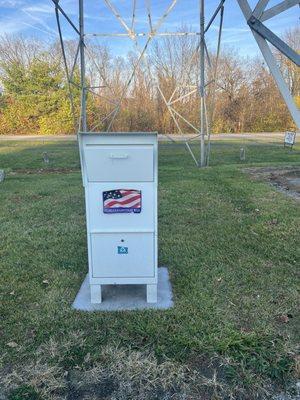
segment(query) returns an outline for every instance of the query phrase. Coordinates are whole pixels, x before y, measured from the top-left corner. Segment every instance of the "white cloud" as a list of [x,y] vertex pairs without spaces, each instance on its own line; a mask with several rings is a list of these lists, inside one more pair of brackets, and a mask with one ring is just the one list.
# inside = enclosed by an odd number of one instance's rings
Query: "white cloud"
[[46,22],[44,18],[39,16],[39,13],[35,13],[30,11],[29,12],[30,8],[23,8],[22,10],[29,18],[29,23],[31,22],[35,22],[35,27],[37,24],[37,27],[42,27],[43,29],[56,35],[57,33],[56,31],[49,26]]
[[19,32],[23,30],[24,27],[22,26],[21,21],[18,23],[17,24],[15,20],[12,21],[12,20],[5,19],[7,20],[1,20],[0,27],[0,35],[9,34],[14,34]]
[[27,23],[23,21],[23,25],[27,26],[33,29],[54,37],[55,37],[58,35],[38,27],[29,23]]
[[24,0],[0,0],[0,7],[7,8],[16,8],[21,6],[24,5]]
[[54,8],[54,7],[50,5],[40,3],[42,4],[31,5],[24,8],[22,9],[27,11],[29,11],[27,12],[46,14],[52,14],[53,16]]
[[[223,32],[236,33],[240,33],[249,32],[250,30],[250,29],[246,24],[245,28],[241,27],[228,27],[224,28],[223,26],[222,30]],[[211,25],[211,29],[213,29],[217,31],[219,30],[219,25],[213,25],[215,24]]]
[[48,4],[49,0],[36,1],[30,0],[0,0],[0,10],[6,8],[7,12],[0,13],[0,35],[7,34],[14,34],[30,30],[36,30],[52,36],[57,36],[57,31],[52,27],[54,19],[54,7],[52,7]]

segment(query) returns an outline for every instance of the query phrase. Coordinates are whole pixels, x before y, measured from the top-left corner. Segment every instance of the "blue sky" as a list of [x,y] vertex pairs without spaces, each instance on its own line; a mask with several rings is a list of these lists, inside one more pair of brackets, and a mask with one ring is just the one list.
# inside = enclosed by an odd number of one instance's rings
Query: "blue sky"
[[[0,0],[0,34],[22,34],[26,36],[32,36],[53,41],[57,36],[53,2],[51,0]],[[258,54],[257,46],[251,34],[239,8],[236,0],[226,0],[225,7],[223,42],[225,46],[236,48],[243,55],[254,56]],[[114,32],[124,32],[124,29],[106,6],[103,0],[85,0],[85,16],[86,32],[103,32],[107,33]],[[173,31],[182,26],[186,26],[193,30],[198,30],[199,20],[198,0],[178,0],[177,4],[161,27],[161,31]],[[299,25],[300,7],[294,7],[281,15],[269,21],[268,25],[276,34],[281,34],[288,29]],[[144,4],[144,0],[137,0],[136,21],[136,31],[141,32],[147,31],[148,27]],[[130,48],[130,39],[114,38],[109,40],[105,38],[104,42],[112,47],[114,53],[122,55]],[[126,22],[131,25],[132,0],[113,0],[113,4],[117,7]],[[151,0],[153,24],[163,14],[171,0]],[[77,23],[77,14],[78,0],[61,0],[60,4],[67,12],[75,23]],[[206,0],[206,20],[208,21],[214,9],[218,5],[218,0]],[[209,44],[212,48],[216,42],[217,29],[217,24],[212,26],[208,39]],[[68,39],[75,37],[71,29],[64,23],[64,36]],[[280,1],[270,0],[269,7]],[[249,2],[254,7],[255,0]]]

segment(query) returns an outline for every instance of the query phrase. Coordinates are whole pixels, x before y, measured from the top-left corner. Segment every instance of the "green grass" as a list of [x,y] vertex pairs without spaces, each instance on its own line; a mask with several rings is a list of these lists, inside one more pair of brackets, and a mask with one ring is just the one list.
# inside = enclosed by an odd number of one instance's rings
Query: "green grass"
[[[300,165],[300,145],[291,152],[276,144],[212,142],[211,167],[202,170],[195,168],[190,157],[182,145],[161,144],[159,160],[159,264],[169,267],[176,307],[166,311],[145,311],[106,313],[86,313],[73,311],[70,306],[87,271],[87,258],[84,201],[76,143],[70,142],[2,142],[0,146],[0,168],[7,170],[7,178],[0,186],[1,347],[1,379],[10,399],[64,398],[70,387],[67,377],[79,370],[82,374],[104,368],[113,381],[135,383],[135,389],[121,398],[162,399],[166,393],[189,393],[191,399],[233,398],[246,399],[262,398],[287,386],[299,369],[296,354],[299,327],[298,310],[299,223],[300,217],[299,204],[260,180],[255,180],[243,171],[243,166],[278,165]],[[149,362],[154,372],[138,381],[125,368],[126,360],[133,360],[143,358],[139,371]],[[155,374],[170,369],[177,371],[172,382],[167,383],[168,372],[160,386],[164,388],[163,394],[157,394]],[[247,162],[239,162],[239,148],[246,145]],[[50,164],[45,166],[41,160],[44,150],[50,155]],[[147,379],[152,391],[140,393]],[[109,347],[117,355],[113,359],[107,355]],[[289,315],[288,323],[282,322],[282,315]],[[119,352],[123,363],[116,365]],[[269,222],[275,219],[279,222],[275,225]],[[187,376],[180,381],[179,374]]]

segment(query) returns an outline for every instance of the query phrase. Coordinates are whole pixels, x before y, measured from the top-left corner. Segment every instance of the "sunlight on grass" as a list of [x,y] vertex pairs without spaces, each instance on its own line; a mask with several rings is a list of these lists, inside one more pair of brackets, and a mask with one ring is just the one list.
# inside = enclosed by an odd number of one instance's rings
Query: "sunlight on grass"
[[[76,143],[70,142],[2,142],[0,149],[0,168],[7,171],[6,180],[0,186],[0,239],[2,350],[0,380],[13,400],[27,398],[62,399],[73,394],[82,378],[81,394],[88,393],[88,384],[95,389],[90,398],[97,395],[99,384],[111,386],[113,390],[107,392],[107,399],[124,395],[137,399],[171,397],[176,400],[188,395],[190,399],[221,398],[231,395],[239,399],[253,399],[253,392],[261,398],[289,382],[296,374],[297,319],[300,209],[296,201],[283,195],[262,180],[255,180],[242,170],[245,165],[299,165],[300,147],[290,151],[278,145],[247,143],[246,162],[239,161],[240,143],[213,142],[212,146],[211,167],[201,170],[194,167],[193,162],[182,145],[161,144],[159,168],[159,265],[169,267],[176,307],[167,311],[87,313],[73,311],[70,306],[87,271],[87,258],[84,201]],[[49,164],[42,163],[44,150],[49,154]]]

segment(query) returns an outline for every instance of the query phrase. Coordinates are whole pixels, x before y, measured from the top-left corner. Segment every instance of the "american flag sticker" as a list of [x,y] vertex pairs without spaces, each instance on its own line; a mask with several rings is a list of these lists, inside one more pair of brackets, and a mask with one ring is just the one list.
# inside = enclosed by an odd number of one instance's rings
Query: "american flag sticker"
[[140,213],[141,209],[142,195],[140,190],[128,189],[116,189],[118,190],[103,191],[103,212],[111,214],[112,213]]

